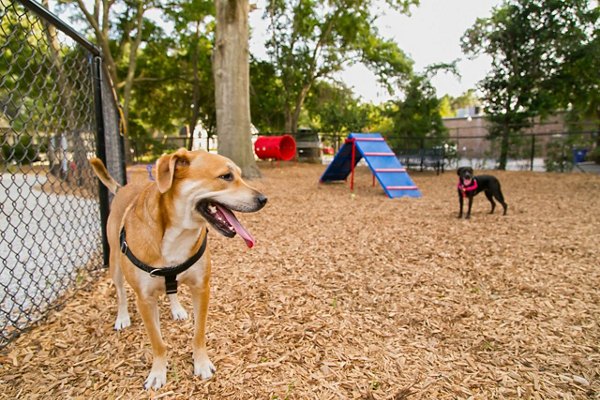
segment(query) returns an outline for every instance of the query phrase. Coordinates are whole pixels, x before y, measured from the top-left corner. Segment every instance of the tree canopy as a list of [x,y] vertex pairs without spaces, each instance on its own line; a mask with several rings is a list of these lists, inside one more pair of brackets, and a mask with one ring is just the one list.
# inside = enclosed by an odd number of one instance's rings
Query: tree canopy
[[[412,62],[398,47],[396,43],[379,36],[374,22],[377,16],[373,11],[373,0],[342,0],[331,2],[320,2],[312,0],[268,0],[265,15],[269,22],[270,37],[266,44],[270,60],[282,85],[285,117],[285,130],[295,132],[302,107],[312,87],[316,80],[329,77],[351,64],[361,62],[371,68],[383,83],[391,89],[398,79],[402,80],[412,73]],[[391,7],[399,11],[406,12],[411,4],[418,4],[418,0],[397,0],[387,2]]]
[[388,106],[388,115],[393,120],[392,131],[387,134],[389,145],[395,149],[411,148],[421,145],[423,140],[428,139],[428,147],[441,144],[441,140],[446,137],[447,130],[444,126],[440,112],[441,100],[437,97],[435,89],[426,75],[415,75],[407,84],[405,90],[405,99],[391,102]]
[[480,83],[485,111],[493,124],[492,135],[501,139],[501,152],[498,166],[502,169],[506,168],[511,139],[517,137],[522,128],[529,126],[536,117],[544,117],[560,108],[569,105],[587,110],[595,100],[597,106],[598,78],[598,59],[597,55],[598,37],[597,21],[598,9],[588,0],[512,0],[495,9],[491,17],[477,20],[473,27],[467,30],[462,39],[463,52],[475,56],[485,53],[492,57],[492,69]]
[[[244,60],[249,60],[249,97],[251,121],[260,131],[293,133],[301,123],[322,131],[337,131],[342,134],[355,130],[379,130],[395,137],[405,136],[439,138],[444,137],[440,115],[451,116],[458,109],[480,101],[493,124],[492,137],[501,140],[499,167],[504,168],[512,145],[516,142],[523,127],[560,109],[568,110],[571,119],[600,118],[598,79],[600,51],[597,7],[589,0],[507,0],[493,11],[492,17],[480,19],[464,34],[461,43],[464,52],[473,57],[487,53],[492,59],[492,71],[477,85],[483,96],[476,100],[472,90],[456,98],[446,97],[439,101],[430,81],[431,72],[440,68],[452,70],[453,64],[434,65],[419,73],[413,71],[413,62],[393,41],[381,36],[377,29],[378,9],[374,0],[336,0],[328,3],[311,0],[267,0],[264,16],[270,27],[265,45],[269,59],[259,60],[248,53],[248,47],[240,43]],[[146,2],[127,0],[85,2],[78,0],[59,0],[59,7],[69,7],[68,15],[77,17],[78,26],[87,26],[86,35],[94,39],[102,49],[108,69],[124,108],[132,141],[154,143],[156,152],[163,150],[156,139],[166,135],[176,135],[186,126],[190,134],[199,123],[212,135],[216,133],[218,112],[215,83],[220,75],[215,73],[216,39],[216,3],[212,0],[185,0],[175,3],[162,0]],[[347,88],[335,80],[337,73],[358,62],[366,65],[395,98],[386,105],[365,105]],[[240,138],[228,132],[242,130],[244,137],[251,135],[245,125],[221,132],[221,140],[233,135],[229,148],[236,148]],[[386,2],[395,11],[406,12],[419,0],[390,0]]]

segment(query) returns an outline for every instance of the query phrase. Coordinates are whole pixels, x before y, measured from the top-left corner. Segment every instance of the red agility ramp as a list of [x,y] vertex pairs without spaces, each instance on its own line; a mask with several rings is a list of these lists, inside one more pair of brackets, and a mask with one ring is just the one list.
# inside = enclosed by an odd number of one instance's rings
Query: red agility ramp
[[393,198],[406,196],[413,197],[422,197],[420,192],[396,156],[379,133],[351,133],[321,177],[319,182],[325,182],[345,180],[351,174],[351,191],[353,187],[353,178],[355,165],[363,158],[389,198]]

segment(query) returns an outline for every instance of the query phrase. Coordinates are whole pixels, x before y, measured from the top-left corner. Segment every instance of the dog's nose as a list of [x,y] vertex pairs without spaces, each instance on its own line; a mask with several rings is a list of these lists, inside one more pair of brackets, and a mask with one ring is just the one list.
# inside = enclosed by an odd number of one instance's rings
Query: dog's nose
[[268,198],[265,196],[261,194],[259,196],[258,194],[257,200],[261,207],[263,207],[267,202]]

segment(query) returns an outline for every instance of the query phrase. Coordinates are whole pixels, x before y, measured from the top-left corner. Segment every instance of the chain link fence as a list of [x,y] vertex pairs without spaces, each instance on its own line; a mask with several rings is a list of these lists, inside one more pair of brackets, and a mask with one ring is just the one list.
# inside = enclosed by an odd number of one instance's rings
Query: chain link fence
[[108,194],[100,189],[88,163],[90,157],[99,156],[105,160],[109,154],[108,168],[122,183],[124,179],[121,144],[117,131],[118,116],[110,87],[103,78],[100,52],[52,14],[34,2],[24,1],[0,0],[0,296],[0,348],[46,315],[49,310],[60,305],[87,273],[104,265],[106,244],[101,233],[108,206]]

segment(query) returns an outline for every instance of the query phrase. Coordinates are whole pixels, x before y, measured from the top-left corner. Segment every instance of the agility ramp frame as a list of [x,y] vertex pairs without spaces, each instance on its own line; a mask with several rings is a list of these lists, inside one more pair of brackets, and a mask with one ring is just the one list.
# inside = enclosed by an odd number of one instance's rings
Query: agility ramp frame
[[373,174],[373,185],[376,178],[389,198],[407,197],[421,197],[421,193],[408,174],[405,167],[399,161],[394,152],[390,149],[385,140],[379,133],[351,133],[324,172],[320,179],[320,183],[335,181],[346,180],[350,174],[350,190],[354,189],[354,168],[363,157]]

